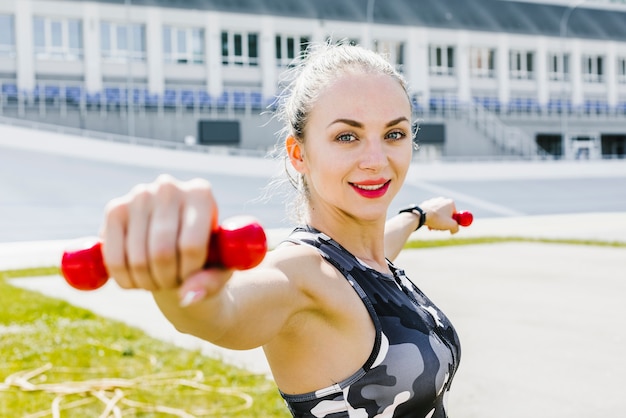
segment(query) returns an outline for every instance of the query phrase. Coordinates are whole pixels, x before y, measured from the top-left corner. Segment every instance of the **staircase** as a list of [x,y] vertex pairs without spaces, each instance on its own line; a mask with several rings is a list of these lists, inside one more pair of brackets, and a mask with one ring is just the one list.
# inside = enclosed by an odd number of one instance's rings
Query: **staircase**
[[528,158],[532,158],[538,155],[540,151],[533,138],[521,129],[517,127],[509,126],[502,122],[495,113],[484,108],[481,104],[472,102],[467,105],[467,111],[463,112],[465,123],[473,127],[484,135],[505,155],[511,155]]

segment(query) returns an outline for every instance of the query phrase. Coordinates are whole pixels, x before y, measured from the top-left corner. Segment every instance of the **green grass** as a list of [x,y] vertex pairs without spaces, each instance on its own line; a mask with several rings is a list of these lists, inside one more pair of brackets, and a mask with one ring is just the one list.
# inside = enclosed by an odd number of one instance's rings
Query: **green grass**
[[[57,267],[0,272],[0,383],[0,413],[0,417],[53,417],[53,410],[58,409],[63,417],[100,417],[107,409],[107,401],[114,408],[108,416],[140,417],[252,417],[277,418],[289,416],[273,382],[262,376],[254,375],[205,356],[195,351],[185,350],[149,337],[141,331],[118,322],[102,318],[62,301],[10,286],[5,279],[59,274]],[[484,237],[413,241],[406,244],[408,248],[427,248],[458,245],[490,244],[508,242],[529,242],[626,247],[626,243],[595,241],[521,238],[517,237]]]
[[626,248],[626,242],[611,241],[589,240],[564,239],[531,238],[521,237],[479,237],[475,238],[450,238],[438,240],[421,240],[409,241],[404,248],[429,248],[464,245],[491,244],[517,242],[542,243],[551,244],[582,245]]
[[65,302],[11,286],[6,282],[7,278],[48,274],[54,274],[59,270],[52,268],[0,272],[0,383],[0,417],[53,417],[53,409],[58,409],[63,417],[98,417],[106,411],[108,401],[114,410],[105,416],[144,417],[258,417],[269,418],[289,416],[273,382],[262,376],[254,375],[205,356],[195,351],[181,349],[154,339],[136,329],[115,321],[101,318],[86,310],[75,307]]

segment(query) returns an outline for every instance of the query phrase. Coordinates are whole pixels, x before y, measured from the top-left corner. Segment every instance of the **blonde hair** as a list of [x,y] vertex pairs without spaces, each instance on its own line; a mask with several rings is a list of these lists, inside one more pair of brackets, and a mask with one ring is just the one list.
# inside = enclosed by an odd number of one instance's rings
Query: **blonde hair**
[[285,141],[287,137],[292,136],[301,144],[305,143],[307,125],[310,114],[320,94],[338,78],[348,73],[362,73],[387,75],[397,80],[407,94],[407,98],[410,102],[407,84],[404,78],[384,56],[363,47],[344,42],[336,43],[327,42],[322,44],[311,44],[286,72],[282,74],[281,83],[284,87],[276,102],[277,107],[274,116],[284,127],[278,132],[275,156],[284,160],[286,177],[273,179],[269,187],[276,189],[287,181],[294,187],[287,195],[286,202],[288,212],[296,223],[304,222],[308,205],[308,191],[304,176],[292,169],[286,152]]

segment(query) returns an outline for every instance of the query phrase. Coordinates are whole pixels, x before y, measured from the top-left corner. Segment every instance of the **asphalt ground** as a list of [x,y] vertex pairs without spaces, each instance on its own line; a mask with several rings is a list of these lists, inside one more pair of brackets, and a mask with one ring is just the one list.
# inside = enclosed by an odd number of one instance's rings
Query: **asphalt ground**
[[[623,395],[626,364],[623,354],[626,344],[626,254],[625,248],[531,243],[504,243],[403,251],[396,263],[449,315],[462,339],[462,361],[448,401],[452,418],[580,417],[625,416],[626,400]],[[178,153],[163,159],[159,150],[144,153],[108,151],[95,143],[86,148],[92,155],[79,155],[81,144],[60,149],[72,141],[64,137],[53,145],[23,138],[19,145],[2,141],[10,137],[0,135],[1,207],[13,221],[0,224],[0,269],[49,265],[59,259],[68,239],[96,232],[103,204],[112,196],[126,191],[130,183],[149,180],[162,171],[229,177],[224,186],[233,211],[257,208],[248,203],[247,193],[266,181],[273,168],[260,174],[253,162],[220,158],[208,169],[204,160],[190,157],[180,164]],[[416,201],[438,194],[450,195],[477,216],[474,225],[460,232],[459,236],[514,236],[589,239],[626,242],[625,164],[617,162],[558,164],[554,163],[430,164],[412,170],[407,181],[407,191],[398,201]],[[184,347],[195,348],[257,373],[270,373],[260,350],[238,352],[222,349],[175,331],[154,306],[147,292],[119,290],[112,282],[96,292],[79,292],[66,285],[59,276],[15,280],[14,284],[69,301],[104,316],[128,322],[154,336]],[[282,205],[276,201],[268,211],[279,221],[267,221],[272,243],[286,234],[281,215],[274,214]],[[414,236],[419,239],[441,238],[442,234],[420,229]],[[236,168],[238,175],[227,174]]]

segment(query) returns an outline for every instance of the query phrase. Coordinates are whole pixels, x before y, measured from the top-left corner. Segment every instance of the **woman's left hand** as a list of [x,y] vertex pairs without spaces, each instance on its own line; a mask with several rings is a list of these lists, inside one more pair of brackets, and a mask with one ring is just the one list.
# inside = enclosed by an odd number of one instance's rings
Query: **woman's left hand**
[[432,230],[450,231],[453,235],[459,231],[459,225],[453,218],[453,214],[457,212],[455,204],[451,198],[438,197],[436,198],[429,199],[419,204],[420,208],[426,212],[426,219],[425,226]]

